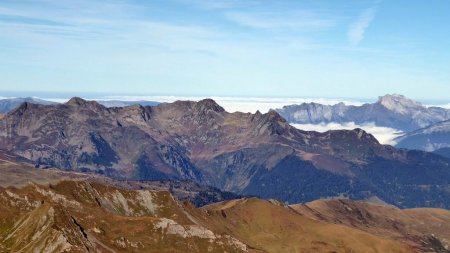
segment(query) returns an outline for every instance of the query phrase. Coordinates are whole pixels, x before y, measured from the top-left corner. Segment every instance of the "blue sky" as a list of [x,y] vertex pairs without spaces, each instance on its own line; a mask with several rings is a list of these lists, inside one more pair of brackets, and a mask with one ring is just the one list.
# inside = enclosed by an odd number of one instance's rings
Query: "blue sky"
[[450,1],[350,1],[338,0],[322,1],[198,0],[105,0],[101,1],[83,0],[0,0],[0,91],[19,92],[32,96],[34,92],[127,94],[204,96],[333,97],[372,98],[388,93],[399,93],[413,98],[450,100],[450,14]]

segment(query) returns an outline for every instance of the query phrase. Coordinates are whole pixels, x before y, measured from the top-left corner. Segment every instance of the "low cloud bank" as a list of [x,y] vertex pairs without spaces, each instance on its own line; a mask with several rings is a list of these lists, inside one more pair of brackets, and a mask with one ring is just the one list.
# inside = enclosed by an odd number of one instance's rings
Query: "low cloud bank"
[[[360,105],[364,103],[362,101],[341,99],[337,98],[280,98],[258,97],[220,97],[212,96],[208,97],[188,96],[108,96],[106,97],[91,98],[88,100],[96,100],[100,101],[109,100],[134,101],[155,101],[164,103],[165,102],[173,102],[179,100],[185,100],[198,101],[206,98],[210,98],[214,100],[228,112],[237,112],[235,111],[255,113],[258,109],[262,113],[266,113],[271,109],[280,108],[286,105],[314,102],[329,105],[333,105],[342,102],[348,105]],[[47,100],[58,102],[65,102],[69,99],[53,98],[47,98]]]
[[380,143],[384,144],[395,145],[395,138],[403,133],[399,130],[387,127],[383,127],[377,126],[373,123],[368,123],[361,125],[356,124],[353,122],[349,122],[341,124],[339,123],[317,124],[290,124],[299,129],[309,131],[325,132],[329,130],[339,130],[343,129],[350,130],[357,128],[360,128],[373,135]]

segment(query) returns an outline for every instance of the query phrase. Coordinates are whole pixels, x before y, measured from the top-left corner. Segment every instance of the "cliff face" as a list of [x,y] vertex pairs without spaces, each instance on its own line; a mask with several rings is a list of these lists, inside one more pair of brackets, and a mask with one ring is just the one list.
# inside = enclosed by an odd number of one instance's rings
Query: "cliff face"
[[305,103],[298,105],[285,106],[277,111],[291,123],[308,124],[331,123],[331,122],[342,123],[353,122],[360,125],[362,124],[373,123],[378,126],[388,127],[406,132],[414,131],[420,128],[426,127],[444,120],[450,119],[450,110],[437,107],[427,107],[417,102],[400,95],[394,94],[380,97],[377,102],[358,106],[348,106],[342,103],[334,105],[325,105],[314,103]]
[[[65,104],[50,106],[25,103],[0,120],[0,148],[32,161],[38,167],[52,167],[81,172],[94,172],[115,178],[146,180],[191,180],[241,194],[257,195],[266,198],[275,198],[293,203],[313,200],[322,197],[344,195],[356,198],[377,196],[388,202],[404,207],[419,206],[447,207],[450,202],[450,194],[445,190],[450,181],[449,163],[445,158],[421,152],[398,150],[390,146],[380,145],[374,137],[360,129],[336,131],[322,133],[302,131],[292,127],[275,110],[267,113],[229,113],[209,98],[198,102],[181,101],[150,107],[134,106],[115,108],[107,108],[95,102],[74,98]],[[425,184],[430,191],[422,191]],[[442,198],[434,198],[437,194]]]

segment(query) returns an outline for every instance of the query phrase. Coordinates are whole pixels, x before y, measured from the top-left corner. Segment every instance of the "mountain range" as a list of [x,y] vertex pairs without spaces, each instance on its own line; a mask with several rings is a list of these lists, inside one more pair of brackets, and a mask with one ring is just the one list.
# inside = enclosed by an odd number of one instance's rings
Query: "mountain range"
[[[26,163],[11,156],[2,154],[0,162],[0,174],[11,179],[18,178],[23,173],[27,173],[29,182],[18,185],[18,181],[6,180],[0,190],[0,252],[46,252],[50,253],[65,252],[226,252],[269,253],[283,252],[302,253],[312,252],[323,253],[327,252],[345,253],[349,252],[422,253],[429,252],[448,253],[450,238],[450,212],[446,210],[425,208],[411,209],[399,209],[392,206],[342,199],[325,199],[303,204],[287,205],[274,200],[263,200],[256,198],[239,198],[211,204],[198,208],[173,196],[165,189],[143,187],[138,189],[130,188],[126,182],[113,180],[100,182],[101,176],[30,168]],[[32,170],[41,171],[35,174]]]
[[180,101],[152,106],[133,106],[108,108],[94,101],[86,101],[80,98],[73,98],[66,103],[53,106],[25,103],[9,113],[0,120],[0,148],[29,161],[39,168],[53,167],[72,171],[97,173],[118,179],[141,180],[189,180],[239,194],[278,199],[290,203],[306,202],[325,197],[345,196],[357,199],[363,199],[375,196],[389,203],[402,207],[428,206],[450,208],[450,161],[442,156],[420,151],[399,150],[389,146],[382,145],[371,135],[360,129],[332,131],[322,133],[299,130],[293,127],[275,111],[264,113],[228,113],[213,100],[207,99],[198,102]]
[[38,104],[51,105],[57,104],[57,103],[37,98],[27,97],[23,98],[10,98],[0,99],[0,113],[6,113],[16,108],[25,102]]
[[373,123],[377,126],[388,127],[405,132],[409,132],[432,125],[439,122],[450,119],[450,110],[438,107],[427,107],[418,102],[397,94],[380,96],[376,103],[367,103],[360,106],[348,105],[341,103],[333,105],[326,105],[315,103],[304,103],[297,105],[289,105],[277,110],[289,123],[307,124],[336,123],[344,123],[353,122],[359,125],[369,123]]
[[[0,114],[7,113],[20,106],[24,102],[37,104],[50,105],[55,105],[59,103],[46,100],[32,97],[26,97],[22,98],[18,97],[16,98],[10,98],[0,99]],[[159,104],[159,102],[142,100],[136,101],[112,100],[100,100],[97,102],[107,107],[119,107],[135,105],[149,106],[153,106]]]
[[[416,149],[430,151],[437,151],[436,153],[445,154],[444,150],[450,148],[450,120],[446,120],[432,125],[406,134],[395,139],[397,143],[396,146],[398,147],[412,149]],[[439,149],[443,149],[438,152]]]

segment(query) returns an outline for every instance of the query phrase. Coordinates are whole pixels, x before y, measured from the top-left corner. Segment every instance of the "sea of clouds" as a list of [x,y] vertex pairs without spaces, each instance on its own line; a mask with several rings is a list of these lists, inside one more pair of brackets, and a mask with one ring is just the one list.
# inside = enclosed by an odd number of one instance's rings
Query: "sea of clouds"
[[399,136],[403,134],[400,130],[393,129],[393,128],[377,126],[373,123],[367,123],[360,125],[356,124],[353,122],[349,122],[341,124],[339,123],[305,124],[290,124],[299,129],[309,131],[325,132],[331,130],[338,130],[342,129],[351,130],[356,128],[360,128],[369,133],[373,135],[380,143],[385,144],[394,145],[396,144],[394,139]]
[[[235,111],[255,113],[258,109],[262,113],[268,112],[271,109],[281,108],[286,105],[306,103],[313,102],[330,105],[336,104],[340,102],[350,105],[360,105],[365,102],[361,101],[335,98],[286,98],[264,97],[225,97],[211,96],[210,98],[214,100],[228,112],[237,112]],[[163,103],[166,102],[170,103],[179,100],[183,100],[198,101],[206,98],[205,97],[191,96],[192,97],[186,96],[108,96],[106,97],[93,98],[92,100],[110,100],[133,101],[155,101]],[[46,99],[57,102],[64,102],[68,99]]]

